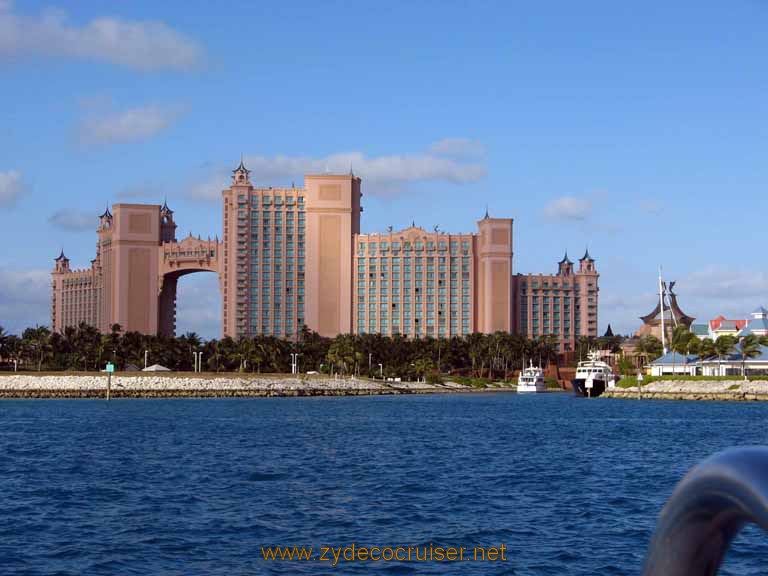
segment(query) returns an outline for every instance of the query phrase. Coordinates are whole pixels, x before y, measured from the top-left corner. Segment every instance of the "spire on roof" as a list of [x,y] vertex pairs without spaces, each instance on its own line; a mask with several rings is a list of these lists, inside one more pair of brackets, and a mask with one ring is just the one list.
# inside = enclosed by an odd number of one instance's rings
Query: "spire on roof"
[[172,214],[173,214],[173,211],[168,207],[167,202],[167,197],[165,197],[164,200],[164,202],[161,208],[161,212]]
[[232,179],[234,184],[243,185],[249,185],[250,183],[249,177],[250,171],[246,168],[244,164],[244,159],[241,153],[241,158],[240,163],[236,169],[232,171],[233,173]]
[[489,214],[488,205],[486,205],[485,216],[484,214],[484,219],[488,219],[490,218]]
[[592,259],[587,248],[584,255],[581,259],[582,260],[592,260]]
[[234,171],[233,169],[233,173],[236,173],[240,171],[243,171],[249,174],[250,170],[247,169],[244,164],[244,159],[242,153],[240,162],[238,166]]
[[568,257],[567,251],[566,249],[563,259],[557,264],[572,264]]
[[349,175],[354,177],[354,174],[352,162],[350,162],[350,166]]
[[112,215],[109,209],[108,203],[107,206],[103,214],[100,215],[99,218],[112,218]]
[[60,255],[54,260],[57,261],[64,261],[68,260],[63,251],[63,249],[61,249]]

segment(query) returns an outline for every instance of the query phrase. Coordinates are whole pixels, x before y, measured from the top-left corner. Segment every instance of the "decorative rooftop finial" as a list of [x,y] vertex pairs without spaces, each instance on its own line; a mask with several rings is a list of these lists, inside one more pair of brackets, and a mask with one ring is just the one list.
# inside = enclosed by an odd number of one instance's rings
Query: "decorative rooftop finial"
[[439,232],[439,225],[435,224],[433,228],[434,232]]
[[484,217],[484,219],[489,219],[489,214],[488,205],[486,205],[486,209]]
[[584,255],[581,260],[592,260],[587,247]]
[[111,213],[109,209],[109,205],[107,204],[106,208],[103,214],[100,215],[99,218],[110,218],[112,217]]
[[412,220],[412,227],[416,227],[415,220]]
[[563,259],[558,263],[561,264],[572,264],[568,257],[567,251],[566,249]]
[[241,153],[241,160],[239,165],[233,172],[233,183],[238,184],[249,184],[249,177],[250,171],[245,167],[244,162],[243,156]]
[[353,177],[354,177],[354,174],[352,162],[350,162],[350,166],[349,175]]
[[54,260],[57,261],[61,261],[68,260],[63,251],[63,247],[60,252],[60,255]]
[[388,232],[391,233],[392,233],[393,229],[393,226],[391,225],[390,224],[387,228]]

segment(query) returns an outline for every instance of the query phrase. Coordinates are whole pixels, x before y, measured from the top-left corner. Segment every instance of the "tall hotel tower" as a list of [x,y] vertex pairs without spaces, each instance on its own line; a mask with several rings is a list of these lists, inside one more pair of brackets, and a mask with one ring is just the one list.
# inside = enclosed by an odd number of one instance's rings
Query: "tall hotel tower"
[[577,336],[597,336],[598,275],[594,261],[587,252],[576,271],[567,256],[559,263],[556,275],[513,275],[513,219],[486,216],[477,222],[477,233],[454,234],[412,226],[398,232],[360,234],[361,179],[353,175],[305,175],[304,188],[254,188],[248,171],[242,162],[233,172],[231,187],[223,191],[223,240],[188,237],[178,242],[172,211],[165,205],[118,204],[100,216],[98,251],[88,270],[73,271],[62,251],[52,273],[52,323],[55,331],[84,321],[106,332],[115,323],[125,330],[171,335],[175,332],[176,286],[179,276],[200,271],[217,272],[222,295],[223,335],[234,337],[264,335],[296,339],[304,325],[326,337],[344,333],[379,333],[389,335],[449,337],[479,332],[518,332],[529,336],[556,335],[562,352],[573,348]]

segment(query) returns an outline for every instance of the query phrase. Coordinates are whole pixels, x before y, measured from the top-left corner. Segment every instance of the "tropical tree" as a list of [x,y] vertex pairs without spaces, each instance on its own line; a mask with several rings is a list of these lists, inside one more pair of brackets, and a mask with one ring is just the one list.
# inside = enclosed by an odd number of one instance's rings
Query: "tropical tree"
[[27,328],[22,335],[22,343],[28,358],[37,365],[37,371],[41,371],[43,363],[51,357],[52,348],[51,347],[51,333],[49,329],[43,326],[38,326],[34,328]]
[[702,361],[709,359],[716,356],[715,344],[711,339],[707,338],[699,341],[698,346],[696,353]]
[[731,354],[734,349],[736,342],[735,337],[728,335],[721,335],[714,341],[714,350],[718,360],[718,375],[720,375],[722,358]]
[[434,365],[430,359],[426,358],[421,358],[416,360],[413,364],[413,370],[419,380],[426,377],[426,374],[433,369]]
[[0,359],[4,360],[9,357],[7,347],[9,335],[5,331],[1,325],[0,328]]
[[675,368],[676,360],[677,356],[685,354],[687,356],[690,345],[691,339],[696,337],[686,326],[680,325],[675,327],[672,335],[670,347],[673,353],[672,357],[673,361],[673,375],[676,373]]
[[233,357],[239,364],[238,370],[244,373],[247,369],[248,363],[255,349],[254,341],[252,339],[242,335],[237,341],[233,351]]
[[663,351],[663,346],[661,341],[653,335],[647,335],[642,337],[641,337],[638,343],[638,351],[641,356],[645,358],[644,363],[646,363],[653,359],[655,359],[662,355]]
[[347,333],[334,338],[329,348],[327,355],[327,361],[332,365],[337,367],[342,375],[349,372],[350,369],[354,367],[356,357],[353,337]]
[[739,350],[741,358],[742,370],[742,375],[746,380],[746,360],[759,356],[761,353],[761,346],[758,337],[753,334],[749,334],[741,338],[739,342]]

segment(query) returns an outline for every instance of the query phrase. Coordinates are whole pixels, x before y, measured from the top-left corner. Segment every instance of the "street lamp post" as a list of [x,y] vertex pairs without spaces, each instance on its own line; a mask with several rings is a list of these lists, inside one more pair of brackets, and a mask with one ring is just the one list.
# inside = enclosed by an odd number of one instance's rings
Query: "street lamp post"
[[290,353],[291,357],[292,374],[298,374],[298,356],[302,355],[300,353]]

